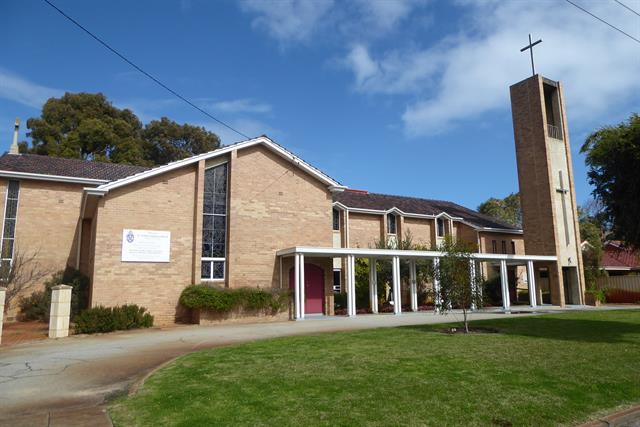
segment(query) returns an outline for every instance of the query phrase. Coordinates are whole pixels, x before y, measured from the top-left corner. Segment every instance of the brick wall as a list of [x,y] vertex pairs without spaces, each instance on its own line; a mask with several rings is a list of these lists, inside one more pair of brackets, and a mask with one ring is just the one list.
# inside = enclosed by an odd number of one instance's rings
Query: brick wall
[[[78,220],[81,207],[83,185],[30,180],[21,180],[16,227],[16,236],[14,253],[18,251],[29,256],[37,252],[38,270],[48,273],[46,277],[31,285],[23,294],[27,295],[41,288],[44,282],[52,274],[63,269],[68,265],[75,267],[77,255]],[[0,216],[4,221],[4,209],[8,180],[0,179]],[[17,312],[16,305],[9,309],[8,318],[14,317]]]
[[[156,318],[156,324],[164,324],[172,322],[182,314],[178,306],[179,295],[183,288],[192,283],[195,191],[196,186],[197,166],[189,166],[113,190],[100,200],[97,212],[95,234],[95,255],[93,261],[93,279],[92,306],[101,305],[110,306],[133,303],[146,307]],[[171,254],[169,263],[138,263],[121,261],[122,233],[124,228],[171,231]]]
[[403,225],[404,233],[410,232],[414,243],[423,245],[430,246],[433,241],[433,236],[434,220],[430,219],[425,219],[405,217]]
[[383,238],[384,232],[384,217],[380,215],[357,213],[349,212],[349,247],[357,247],[364,248],[375,247],[375,242]]
[[[234,152],[231,157],[230,180],[229,229],[227,283],[229,287],[277,287],[279,283],[279,266],[275,253],[281,249],[298,245],[332,247],[332,198],[327,186],[261,145]],[[331,261],[324,268],[331,270]]]

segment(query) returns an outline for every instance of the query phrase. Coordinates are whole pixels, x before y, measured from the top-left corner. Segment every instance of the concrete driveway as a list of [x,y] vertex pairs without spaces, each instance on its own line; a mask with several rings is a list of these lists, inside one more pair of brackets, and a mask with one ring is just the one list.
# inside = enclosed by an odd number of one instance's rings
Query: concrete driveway
[[[460,321],[462,316],[457,313],[441,316],[426,312],[395,315],[363,315],[352,318],[332,317],[309,319],[301,321],[239,325],[197,326],[178,326],[167,329],[141,330],[89,336],[74,336],[62,339],[42,341],[5,348],[0,347],[0,425],[84,425],[91,417],[93,426],[110,425],[105,414],[99,421],[100,407],[110,396],[127,391],[130,386],[158,366],[180,355],[201,349],[275,337],[372,328]],[[472,313],[471,319],[504,318],[531,314],[505,314],[497,312]],[[535,310],[538,312],[563,311],[555,307]]]

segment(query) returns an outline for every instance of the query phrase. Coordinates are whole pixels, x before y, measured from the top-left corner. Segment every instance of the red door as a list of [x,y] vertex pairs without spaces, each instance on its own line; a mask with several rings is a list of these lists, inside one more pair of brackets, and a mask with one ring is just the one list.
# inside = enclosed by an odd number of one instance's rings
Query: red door
[[[305,314],[323,314],[324,290],[324,271],[316,265],[305,263],[304,267],[305,273]],[[293,289],[295,284],[294,268],[290,269],[289,277],[290,289]]]

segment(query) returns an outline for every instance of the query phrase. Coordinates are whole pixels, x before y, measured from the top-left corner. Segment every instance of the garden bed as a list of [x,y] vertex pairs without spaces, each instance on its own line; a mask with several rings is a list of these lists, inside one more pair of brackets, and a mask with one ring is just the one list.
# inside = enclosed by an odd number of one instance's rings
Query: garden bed
[[224,323],[248,323],[284,321],[289,320],[289,311],[275,313],[265,310],[250,310],[236,309],[229,312],[221,313],[199,309],[193,309],[191,319],[192,323],[203,325],[210,325]]

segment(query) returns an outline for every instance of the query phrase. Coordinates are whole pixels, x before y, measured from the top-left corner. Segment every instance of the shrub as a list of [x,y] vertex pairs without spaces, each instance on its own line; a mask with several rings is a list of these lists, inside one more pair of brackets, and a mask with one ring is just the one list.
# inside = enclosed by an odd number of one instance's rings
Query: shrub
[[30,296],[22,299],[19,304],[20,308],[20,318],[23,320],[33,320],[48,321],[50,312],[51,297],[52,287],[63,284],[72,286],[71,305],[71,319],[73,320],[82,310],[88,306],[89,279],[77,270],[70,268],[55,273],[45,284],[45,289],[33,292]]
[[500,305],[502,300],[502,296],[501,279],[499,275],[493,277],[482,284],[483,293],[485,302],[491,305]]
[[146,308],[133,304],[113,307],[107,307],[99,306],[82,311],[77,317],[75,321],[75,332],[89,334],[111,332],[117,330],[127,330],[139,328],[147,328],[153,326],[153,316],[147,312]]
[[242,309],[254,311],[268,311],[275,314],[284,310],[288,307],[289,298],[290,294],[288,290],[272,289],[246,288],[238,288],[236,289],[205,285],[191,285],[183,290],[179,300],[180,304],[187,308],[194,309],[201,309],[219,313],[227,313],[235,309]]
[[346,309],[347,305],[347,294],[345,293],[334,293],[334,300],[335,308],[338,309]]

